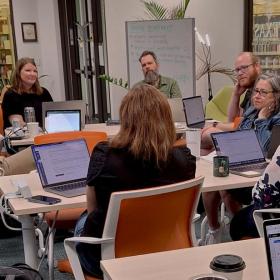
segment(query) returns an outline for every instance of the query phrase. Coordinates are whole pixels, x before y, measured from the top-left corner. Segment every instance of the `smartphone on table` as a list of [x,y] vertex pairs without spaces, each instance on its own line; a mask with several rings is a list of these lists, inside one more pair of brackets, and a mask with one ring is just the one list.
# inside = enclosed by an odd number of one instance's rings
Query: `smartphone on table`
[[36,203],[46,204],[47,205],[57,204],[57,203],[61,202],[61,199],[53,197],[46,196],[42,195],[35,195],[37,196],[33,196],[29,198],[28,197],[28,201]]

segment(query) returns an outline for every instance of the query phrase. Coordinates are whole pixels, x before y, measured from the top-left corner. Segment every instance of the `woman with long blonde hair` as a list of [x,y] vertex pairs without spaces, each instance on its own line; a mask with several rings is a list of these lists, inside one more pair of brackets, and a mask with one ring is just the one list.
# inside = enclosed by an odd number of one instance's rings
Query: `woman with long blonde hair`
[[[138,85],[131,89],[127,95],[123,98],[120,108],[120,121],[121,125],[119,133],[113,138],[111,142],[104,142],[97,145],[92,153],[88,171],[87,182],[87,213],[81,216],[76,226],[75,235],[79,235],[101,237],[111,192],[133,189],[164,185],[194,178],[195,174],[195,157],[191,155],[189,149],[185,147],[173,147],[176,137],[175,127],[173,123],[171,111],[166,97],[154,87],[149,85]],[[100,248],[93,245],[91,246],[79,244],[77,248],[83,269],[88,273],[96,277],[101,277],[102,273],[99,266],[100,257]]]

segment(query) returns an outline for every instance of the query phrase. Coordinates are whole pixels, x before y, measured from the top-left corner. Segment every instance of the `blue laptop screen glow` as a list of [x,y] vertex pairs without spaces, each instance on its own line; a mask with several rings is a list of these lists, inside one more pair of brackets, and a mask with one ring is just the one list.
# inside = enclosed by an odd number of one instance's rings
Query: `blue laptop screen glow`
[[55,143],[40,145],[36,145],[32,146],[32,150],[37,169],[40,176],[43,187],[49,185],[81,179],[86,178],[87,176],[88,167],[90,158],[86,143],[83,139],[78,139],[80,140],[67,141],[59,143]]

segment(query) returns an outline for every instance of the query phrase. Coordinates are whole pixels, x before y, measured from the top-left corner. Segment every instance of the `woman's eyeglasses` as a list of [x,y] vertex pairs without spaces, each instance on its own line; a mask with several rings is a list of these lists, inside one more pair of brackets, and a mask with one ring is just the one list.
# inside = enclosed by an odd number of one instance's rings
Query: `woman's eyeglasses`
[[260,89],[256,88],[253,90],[253,94],[255,95],[258,94],[262,97],[266,97],[267,94],[272,93],[274,92],[272,91],[268,91],[264,89]]

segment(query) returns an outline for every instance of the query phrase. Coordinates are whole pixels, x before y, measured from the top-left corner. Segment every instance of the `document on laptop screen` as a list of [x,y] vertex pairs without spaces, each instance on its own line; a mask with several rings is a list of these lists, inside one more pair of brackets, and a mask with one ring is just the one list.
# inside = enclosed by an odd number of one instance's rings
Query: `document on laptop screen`
[[230,163],[243,162],[249,162],[254,160],[259,159],[264,157],[259,143],[254,130],[242,130],[238,131],[221,133],[213,133],[213,140],[215,143],[217,154],[221,154],[229,156]]
[[35,150],[36,161],[38,162],[37,166],[42,177],[43,185],[47,185],[79,179],[86,178],[88,169],[89,161],[89,154],[85,143],[82,139],[81,141],[72,141],[54,144],[38,146]]
[[266,235],[265,237],[266,241],[268,258],[268,262],[271,274],[273,273],[273,280],[280,280],[280,224],[274,224],[270,225],[266,225]]

